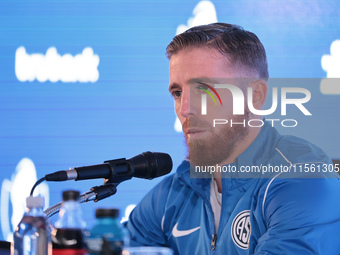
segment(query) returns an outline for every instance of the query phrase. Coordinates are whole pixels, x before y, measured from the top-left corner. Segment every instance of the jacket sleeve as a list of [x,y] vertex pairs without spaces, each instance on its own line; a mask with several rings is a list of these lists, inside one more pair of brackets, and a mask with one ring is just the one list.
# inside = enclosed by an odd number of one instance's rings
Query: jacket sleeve
[[273,254],[277,255],[282,254],[323,254],[331,255],[340,254],[340,244],[339,240],[340,222],[340,205],[339,201],[340,187],[340,182],[338,178],[308,178],[291,179],[275,178],[265,192],[262,210],[264,221],[268,230],[259,238],[255,251],[255,255],[269,254]]
[[130,246],[168,246],[167,238],[164,234],[162,228],[162,219],[164,215],[164,210],[167,198],[167,195],[173,178],[170,176],[163,180],[152,189],[142,200],[134,209],[129,216],[129,220],[127,224],[127,228],[129,232],[130,236]]

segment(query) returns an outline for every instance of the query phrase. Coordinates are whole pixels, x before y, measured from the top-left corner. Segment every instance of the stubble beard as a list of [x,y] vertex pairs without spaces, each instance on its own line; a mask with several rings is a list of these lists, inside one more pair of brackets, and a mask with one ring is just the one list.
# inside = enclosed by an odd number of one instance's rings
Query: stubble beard
[[[186,136],[186,141],[188,157],[191,165],[196,166],[214,166],[223,162],[227,160],[231,156],[234,151],[236,146],[244,139],[248,136],[248,128],[240,124],[233,125],[232,127],[228,124],[223,125],[222,128],[217,131],[214,131],[218,129],[213,127],[212,123],[208,123],[195,117],[192,117],[183,123],[183,128],[187,126],[194,127],[208,128],[210,133],[206,138],[202,139],[191,139]],[[249,118],[249,114],[248,112],[243,116],[233,116],[233,122],[243,122],[244,119],[246,124]]]

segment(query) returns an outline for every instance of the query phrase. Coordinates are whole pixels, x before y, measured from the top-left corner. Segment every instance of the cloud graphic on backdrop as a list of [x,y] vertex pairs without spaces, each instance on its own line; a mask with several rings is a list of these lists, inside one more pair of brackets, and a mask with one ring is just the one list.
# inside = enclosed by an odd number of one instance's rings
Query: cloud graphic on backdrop
[[323,55],[321,59],[321,65],[323,69],[323,70],[327,72],[327,78],[329,79],[322,79],[321,82],[320,86],[320,90],[323,94],[336,95],[340,95],[340,79],[331,79],[334,78],[340,78],[340,40],[337,40],[333,41],[330,47],[330,55]]
[[[23,215],[26,210],[26,197],[28,197],[30,193],[31,189],[37,180],[37,175],[35,167],[33,162],[28,158],[23,158],[18,164],[10,180],[6,179],[3,180],[1,190],[1,227],[4,239],[8,241],[12,241],[13,237],[13,232],[16,227],[21,219]],[[35,189],[34,196],[41,195],[45,198],[45,208],[47,208],[49,204],[49,189],[46,183],[42,183]],[[12,208],[9,206],[12,205]]]
[[124,222],[128,221],[129,217],[129,216],[132,211],[136,206],[135,204],[132,204],[128,205],[125,209],[124,216],[122,218],[120,223],[124,223]]
[[39,53],[31,54],[27,54],[25,47],[20,47],[16,50],[15,59],[15,73],[18,80],[22,82],[28,81],[32,82],[36,79],[40,82],[44,82],[48,81],[55,82],[61,81],[66,83],[71,82],[96,82],[99,77],[99,72],[97,68],[99,64],[99,56],[94,54],[93,49],[89,47],[85,48],[82,53],[74,56],[70,54],[66,54],[62,56],[58,54],[57,49],[53,47],[48,48],[45,55]]
[[201,25],[205,25],[211,23],[217,22],[217,18],[216,11],[215,7],[213,3],[209,1],[200,1],[196,6],[193,11],[194,17],[188,19],[188,23],[189,24],[185,25],[182,24],[177,27],[176,34],[177,35],[192,27]]
[[215,7],[213,3],[209,1],[200,1],[196,6],[193,11],[193,13],[194,17],[188,19],[187,25],[182,24],[177,27],[176,35],[181,33],[190,28],[194,26],[203,25],[217,22],[217,18],[216,11]]
[[[188,19],[187,25],[182,24],[177,27],[176,34],[177,35],[181,33],[194,26],[203,25],[204,25],[217,22],[217,16],[215,7],[213,3],[209,1],[200,1],[196,6],[193,11],[193,17]],[[177,116],[174,124],[174,128],[176,132],[182,132],[182,126]]]

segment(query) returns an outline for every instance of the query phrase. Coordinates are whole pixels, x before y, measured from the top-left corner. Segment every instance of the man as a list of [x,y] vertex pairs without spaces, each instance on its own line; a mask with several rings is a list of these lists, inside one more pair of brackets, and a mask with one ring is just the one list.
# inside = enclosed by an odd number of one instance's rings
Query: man
[[[267,93],[268,70],[265,50],[256,35],[234,25],[217,23],[192,28],[174,38],[167,48],[167,54],[170,60],[170,82],[169,91],[174,97],[176,114],[181,122],[189,151],[188,156],[178,168],[175,174],[166,178],[153,189],[146,196],[131,214],[128,224],[132,245],[147,246],[167,246],[172,248],[176,254],[340,254],[340,243],[338,239],[340,228],[340,208],[337,197],[340,192],[340,182],[337,174],[324,171],[318,171],[311,173],[299,171],[300,167],[324,167],[332,164],[330,159],[321,149],[301,139],[290,136],[281,136],[270,123],[253,114],[254,110],[250,111],[250,107],[258,110],[263,107]],[[249,103],[244,105],[243,115],[234,114],[233,93],[246,92],[249,87],[251,91]],[[285,170],[277,173],[241,172],[242,168],[278,166]],[[210,169],[213,178],[197,175],[197,169]],[[216,104],[202,95],[209,93],[219,97],[220,104]],[[245,125],[248,121],[255,118],[266,124],[262,125]],[[229,120],[229,125],[216,124],[216,119]],[[224,88],[225,83],[233,85],[227,89],[219,89],[217,94],[215,88]],[[214,171],[222,168],[226,171]]]

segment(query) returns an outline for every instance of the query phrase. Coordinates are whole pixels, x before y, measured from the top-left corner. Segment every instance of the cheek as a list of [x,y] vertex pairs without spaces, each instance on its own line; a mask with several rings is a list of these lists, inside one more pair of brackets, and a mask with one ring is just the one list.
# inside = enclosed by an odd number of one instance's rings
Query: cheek
[[183,123],[184,119],[180,112],[181,107],[180,103],[175,101],[174,105],[175,111],[175,112],[181,123],[182,125]]
[[[225,119],[226,117],[230,117],[231,114],[232,116],[232,107],[233,109],[232,99],[230,100],[225,99],[227,98],[221,98],[222,104],[221,106],[221,104],[217,97],[215,97],[216,105],[213,100],[209,95],[207,98],[207,114],[205,115],[199,115],[203,118],[218,118]],[[201,114],[201,109],[200,112]]]
[[225,94],[221,96],[222,106],[219,104],[218,103],[218,107],[215,107],[216,111],[217,112],[221,114],[222,116],[226,116],[231,117],[233,113],[233,98],[231,94],[232,93],[225,93]]
[[180,103],[177,101],[175,101],[174,104],[174,108],[177,115],[179,115],[180,107]]

